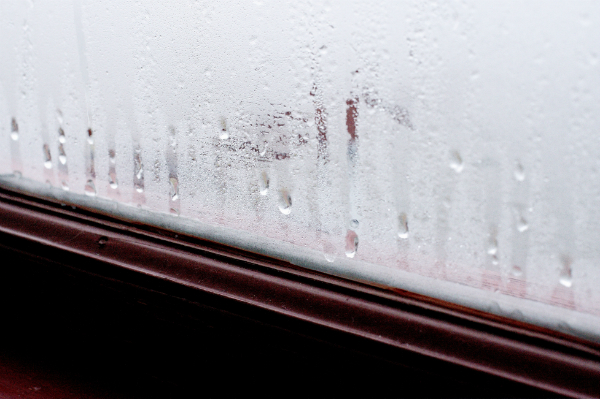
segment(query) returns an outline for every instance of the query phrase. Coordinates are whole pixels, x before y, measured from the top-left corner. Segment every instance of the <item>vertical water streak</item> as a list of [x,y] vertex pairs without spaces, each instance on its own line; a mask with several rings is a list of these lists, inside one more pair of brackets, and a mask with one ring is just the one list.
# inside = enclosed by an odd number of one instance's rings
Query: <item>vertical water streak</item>
[[483,240],[483,248],[485,256],[482,274],[482,288],[497,291],[501,289],[502,279],[500,263],[501,259],[501,249],[498,239],[500,222],[502,210],[502,183],[500,167],[496,159],[497,155],[493,157],[486,158],[482,163],[485,184],[484,188],[485,192],[485,205],[484,216],[487,226],[488,236]]
[[330,217],[331,213],[324,205],[329,203],[328,198],[331,192],[332,177],[329,162],[327,111],[324,104],[323,81],[322,77],[323,73],[322,69],[320,56],[321,52],[317,50],[313,51],[311,57],[311,72],[313,80],[313,84],[309,94],[312,98],[314,113],[314,121],[316,129],[316,185],[314,186],[315,194],[310,196],[315,199],[310,204],[311,212],[313,216],[317,240],[322,243],[324,252],[326,259],[335,259],[335,253],[332,249],[337,247],[335,244],[334,232],[335,226]]
[[[513,183],[514,187],[513,198],[514,207],[513,212],[512,246],[511,261],[511,269],[507,288],[510,294],[519,297],[527,297],[527,272],[530,234],[529,217],[529,201],[530,181],[527,179],[515,179]],[[521,164],[517,162],[519,173],[525,175],[525,170]],[[508,173],[515,174],[511,169]]]
[[116,120],[116,115],[117,115],[115,103],[113,100],[108,105],[108,119],[106,125],[106,132],[105,136],[108,148],[108,182],[110,190],[109,191],[110,195],[118,196],[120,194],[116,166],[117,147],[115,142]]
[[97,194],[96,193],[95,184],[96,175],[95,166],[95,147],[93,133],[92,129],[88,127],[87,134],[87,139],[85,140],[86,152],[86,176],[87,180],[86,187],[86,194],[91,195],[93,187],[93,195]]
[[10,137],[11,159],[11,165],[13,172],[18,173],[22,173],[23,171],[21,153],[20,155],[19,135],[20,137],[19,126],[14,116],[10,122]]
[[65,190],[69,190],[68,171],[67,157],[67,153],[65,148],[67,141],[66,135],[63,126],[63,116],[61,111],[58,108],[56,112],[56,117],[58,125],[58,141],[57,145],[58,149],[58,177],[60,181],[61,187]]
[[132,153],[133,167],[133,181],[134,189],[135,193],[139,194],[143,194],[144,190],[144,166],[142,156],[142,151],[139,142],[134,142],[133,155]]
[[109,171],[108,175],[109,181],[109,187],[114,190],[118,190],[118,182],[116,170],[116,151],[114,148],[114,142],[112,146],[108,149],[109,161]]
[[444,185],[440,185],[436,194],[438,200],[436,228],[436,264],[437,272],[442,279],[448,279],[448,253],[447,246],[451,238],[452,229],[450,224],[452,215],[455,192],[459,181],[459,177],[464,168],[464,163],[463,158],[458,150],[451,150],[448,154],[449,159],[446,164],[446,171],[442,172],[446,175],[446,179],[447,183]]
[[179,215],[181,204],[180,206],[179,186],[177,158],[177,140],[176,142],[177,133],[174,127],[170,126],[167,146],[165,155],[168,169],[169,187],[169,210],[172,214]]
[[[346,101],[346,125],[349,136],[347,147],[347,160],[348,164],[347,168],[348,184],[348,202],[347,219],[350,224],[350,228],[354,224],[358,227],[357,193],[358,189],[358,173],[357,169],[358,155],[358,147],[359,149],[357,126],[358,110],[357,108],[359,100],[357,96],[351,96]],[[358,235],[354,230],[348,229],[346,236],[346,255],[349,257],[354,257],[356,253],[358,245]]]
[[54,175],[53,166],[52,151],[50,146],[49,135],[47,125],[44,119],[44,115],[41,115],[42,119],[42,125],[41,132],[42,140],[43,144],[41,153],[42,157],[40,157],[43,162],[44,170],[44,180],[48,183],[52,185],[54,184]]

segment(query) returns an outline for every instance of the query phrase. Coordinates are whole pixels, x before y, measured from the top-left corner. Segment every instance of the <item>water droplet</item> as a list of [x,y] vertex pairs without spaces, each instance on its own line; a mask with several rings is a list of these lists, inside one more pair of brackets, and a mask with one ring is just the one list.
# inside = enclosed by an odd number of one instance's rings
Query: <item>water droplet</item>
[[464,168],[464,164],[462,158],[459,153],[458,151],[453,151],[451,152],[451,156],[450,167],[457,173],[461,173]]
[[96,191],[94,183],[92,180],[88,180],[85,186],[84,191],[86,195],[90,196],[94,196],[96,195]]
[[572,278],[570,274],[565,273],[561,273],[559,280],[560,284],[568,288],[572,286]]
[[512,269],[511,270],[511,274],[516,277],[519,277],[523,275],[523,271],[522,271],[521,267],[517,266],[518,265],[513,265]]
[[67,182],[66,181],[62,181],[61,184],[62,189],[65,191],[69,191],[69,187]]
[[280,190],[279,206],[279,210],[285,215],[287,215],[291,213],[292,200],[290,193],[285,189]]
[[18,125],[15,118],[12,118],[11,123],[11,139],[15,141],[17,141],[19,138],[19,130]]
[[93,132],[91,128],[88,128],[87,133],[88,134],[87,138],[88,144],[93,145],[94,143],[93,136]]
[[263,171],[260,176],[259,179],[259,186],[260,194],[263,195],[267,195],[269,188],[270,180],[266,172]]
[[139,193],[143,193],[144,189],[142,186],[136,186],[136,191]]
[[67,160],[66,155],[63,144],[61,143],[59,143],[59,162],[64,165],[66,164]]
[[487,254],[493,256],[497,255],[498,249],[498,244],[496,239],[494,239],[490,241],[487,251]]
[[134,153],[134,173],[136,178],[138,179],[142,179],[143,177],[143,166],[141,156],[141,151],[137,149]]
[[108,242],[108,238],[104,236],[103,236],[99,238],[98,243],[98,244],[100,247],[104,247]]
[[118,181],[116,177],[116,172],[113,168],[109,173],[109,184],[112,189],[117,189],[118,187]]
[[176,216],[179,216],[179,214],[178,210],[174,208],[170,208],[170,213]]
[[13,174],[15,177],[19,179],[22,178],[22,173],[19,171],[14,171]]
[[356,219],[352,219],[350,222],[350,227],[353,228],[358,228],[359,226],[359,221]]
[[407,217],[406,213],[402,212],[398,217],[398,234],[399,238],[406,239],[409,235],[409,231]]
[[529,227],[527,222],[525,218],[523,217],[521,217],[518,222],[517,226],[517,230],[520,232],[525,232]]
[[572,270],[571,266],[572,262],[570,258],[567,256],[563,256],[562,259],[562,270],[559,277],[559,283],[564,286],[568,288],[572,287]]
[[110,164],[116,164],[116,153],[114,149],[110,149],[109,152],[109,160]]
[[66,138],[64,130],[63,131],[62,127],[59,127],[58,131],[59,135],[58,140],[60,141],[58,142],[62,144],[66,143]]
[[57,120],[60,125],[64,124],[63,123],[63,116],[61,111],[59,110],[61,109],[57,109],[56,114]]
[[219,135],[219,137],[221,140],[225,140],[229,138],[229,134],[228,129],[227,122],[225,118],[221,118],[221,131]]
[[52,167],[51,155],[49,146],[47,145],[49,144],[45,144],[43,145],[44,159],[44,167],[47,169],[51,169]]
[[179,199],[178,190],[178,179],[175,177],[171,177],[169,178],[170,186],[170,196],[172,201],[176,201]]
[[519,163],[518,162],[515,170],[514,175],[514,176],[517,181],[524,181],[525,179],[525,174],[523,166]]
[[331,263],[334,262],[337,256],[335,247],[329,242],[327,241],[323,243],[323,254],[326,260]]
[[357,251],[359,241],[358,239],[358,235],[352,230],[348,230],[346,236],[345,253],[348,258],[354,258],[355,255]]

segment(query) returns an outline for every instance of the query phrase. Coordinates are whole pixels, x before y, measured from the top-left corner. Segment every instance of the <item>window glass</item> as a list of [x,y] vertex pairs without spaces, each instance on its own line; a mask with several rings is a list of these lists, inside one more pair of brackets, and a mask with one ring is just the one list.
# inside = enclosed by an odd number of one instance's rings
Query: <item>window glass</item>
[[0,2],[0,168],[2,184],[115,215],[162,226],[286,260],[308,268],[386,286],[400,288],[600,341],[600,8],[597,1],[446,1],[339,1],[232,1],[138,2],[102,1]]

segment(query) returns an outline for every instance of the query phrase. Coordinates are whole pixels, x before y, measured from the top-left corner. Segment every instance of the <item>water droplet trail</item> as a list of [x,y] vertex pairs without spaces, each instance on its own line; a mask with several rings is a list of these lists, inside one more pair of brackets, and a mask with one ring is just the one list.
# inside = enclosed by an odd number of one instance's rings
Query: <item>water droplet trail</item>
[[285,215],[289,215],[291,212],[292,203],[292,199],[290,194],[286,189],[282,189],[281,191],[280,189],[279,208],[280,212]]

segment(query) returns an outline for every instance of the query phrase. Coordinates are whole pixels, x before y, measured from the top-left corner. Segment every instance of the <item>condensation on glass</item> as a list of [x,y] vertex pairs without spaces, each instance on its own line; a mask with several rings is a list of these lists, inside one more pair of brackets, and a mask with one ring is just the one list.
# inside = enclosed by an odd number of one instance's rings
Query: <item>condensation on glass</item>
[[600,341],[600,8],[598,2],[418,1],[350,1],[341,2],[213,1],[157,2],[78,1],[36,2],[4,1],[0,3],[0,166],[4,185],[183,231],[280,258],[321,271],[408,290]]

